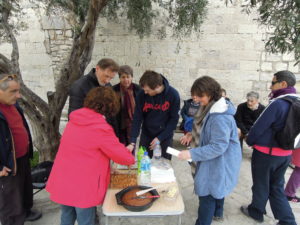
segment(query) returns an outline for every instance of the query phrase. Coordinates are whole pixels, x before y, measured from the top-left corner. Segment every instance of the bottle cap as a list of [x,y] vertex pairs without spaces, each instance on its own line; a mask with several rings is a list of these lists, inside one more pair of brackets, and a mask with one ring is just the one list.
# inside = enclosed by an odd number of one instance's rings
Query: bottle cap
[[147,155],[148,157],[148,152],[146,151],[145,150],[144,155]]

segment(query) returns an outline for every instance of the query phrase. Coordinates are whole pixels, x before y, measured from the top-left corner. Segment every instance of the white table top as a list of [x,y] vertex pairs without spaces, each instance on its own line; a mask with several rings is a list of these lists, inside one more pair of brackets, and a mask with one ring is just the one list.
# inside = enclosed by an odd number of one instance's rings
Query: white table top
[[135,212],[129,211],[122,206],[121,206],[117,204],[115,194],[121,190],[119,189],[108,189],[106,195],[103,205],[102,210],[104,215],[109,216],[158,216],[175,215],[179,215],[183,213],[184,211],[184,205],[182,197],[180,193],[180,192],[175,200],[169,200],[165,199],[162,197],[153,202],[153,205],[148,209],[144,211],[140,212]]

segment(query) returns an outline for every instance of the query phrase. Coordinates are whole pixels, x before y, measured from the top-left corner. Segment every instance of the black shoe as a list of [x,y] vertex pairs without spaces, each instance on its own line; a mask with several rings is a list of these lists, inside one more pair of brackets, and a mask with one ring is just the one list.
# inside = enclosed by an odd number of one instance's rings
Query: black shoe
[[214,216],[213,219],[214,221],[223,222],[224,221],[224,217],[222,217]]
[[25,217],[25,221],[35,221],[41,218],[42,214],[43,213],[34,210],[30,210],[27,214],[26,219]]
[[296,196],[294,197],[286,196],[289,202],[290,201],[295,203],[299,203],[300,202],[300,198]]
[[261,223],[265,220],[261,219],[260,220],[252,217],[253,216],[250,216],[248,209],[248,207],[246,206],[241,206],[241,208],[240,209],[242,213],[248,217],[249,217],[258,222]]

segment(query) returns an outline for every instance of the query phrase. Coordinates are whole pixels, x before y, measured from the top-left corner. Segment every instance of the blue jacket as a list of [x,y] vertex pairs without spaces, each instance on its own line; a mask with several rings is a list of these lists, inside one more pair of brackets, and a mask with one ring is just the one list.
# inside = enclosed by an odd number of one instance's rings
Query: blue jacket
[[[277,131],[283,129],[288,113],[290,107],[290,103],[284,100],[280,99],[282,97],[287,95],[282,95],[275,99],[271,101],[271,102],[263,112],[254,124],[250,130],[246,141],[249,146],[257,145],[267,147],[279,147],[279,146],[274,136]],[[295,94],[287,94],[292,96]]]
[[198,196],[203,196],[212,195],[214,198],[219,199],[223,198],[230,193],[237,184],[241,161],[241,150],[237,132],[236,123],[234,119],[235,109],[231,102],[221,98],[212,107],[204,119],[203,125],[200,132],[200,146],[192,149],[190,151],[193,161],[197,162],[196,174],[194,179],[195,185],[195,191]]
[[[6,119],[0,110],[0,170],[2,170],[4,165],[5,166],[13,170],[14,170],[15,166],[15,159],[16,161],[14,150],[12,144],[12,139],[10,130]],[[17,105],[15,105],[23,120],[24,125],[28,133],[29,139],[29,156],[32,157],[33,153],[33,149],[32,140],[28,125],[25,119],[22,109],[16,104]]]
[[142,133],[146,136],[152,138],[156,137],[161,141],[165,140],[173,136],[173,132],[176,128],[178,121],[179,117],[180,103],[180,99],[179,94],[176,89],[170,86],[166,78],[163,76],[163,82],[164,88],[163,92],[154,96],[150,96],[144,93],[144,91],[138,94],[136,104],[132,126],[131,137],[130,141],[135,143],[140,131],[141,123],[142,125]]

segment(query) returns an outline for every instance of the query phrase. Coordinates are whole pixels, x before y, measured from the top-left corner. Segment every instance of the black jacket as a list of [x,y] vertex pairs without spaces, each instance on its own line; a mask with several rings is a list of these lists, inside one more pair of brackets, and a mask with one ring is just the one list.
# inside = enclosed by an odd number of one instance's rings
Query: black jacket
[[[95,73],[95,69],[93,68],[87,75],[83,76],[73,83],[70,90],[69,95],[70,95],[69,102],[69,106],[68,115],[73,111],[75,110],[83,107],[84,100],[88,92],[93,88],[98,87],[100,86],[96,77]],[[107,84],[106,86],[111,86],[111,84]]]
[[242,134],[244,135],[248,134],[248,133],[250,129],[258,118],[265,108],[265,106],[259,103],[258,109],[253,111],[254,110],[249,109],[247,105],[247,102],[239,104],[237,108],[237,110],[235,116],[234,115],[237,125],[237,127],[241,129]]
[[[69,94],[70,95],[69,102],[69,106],[68,115],[73,111],[75,110],[83,107],[84,100],[86,96],[90,90],[96,87],[100,87],[97,78],[95,74],[95,68],[93,68],[88,74],[80,78],[76,81],[75,81],[71,87]],[[113,127],[116,134],[118,137],[118,127],[117,122],[115,117],[107,117],[106,119],[109,124]],[[110,86],[111,88],[111,83],[109,83],[104,86]]]
[[[0,110],[0,171],[2,170],[4,166],[5,166],[13,170],[14,170],[16,161],[15,154],[13,147],[11,133],[8,123],[2,112]],[[17,104],[15,105],[23,120],[24,125],[28,133],[29,141],[28,152],[30,157],[32,158],[33,154],[33,147],[32,140],[29,128],[24,116],[22,109]]]

